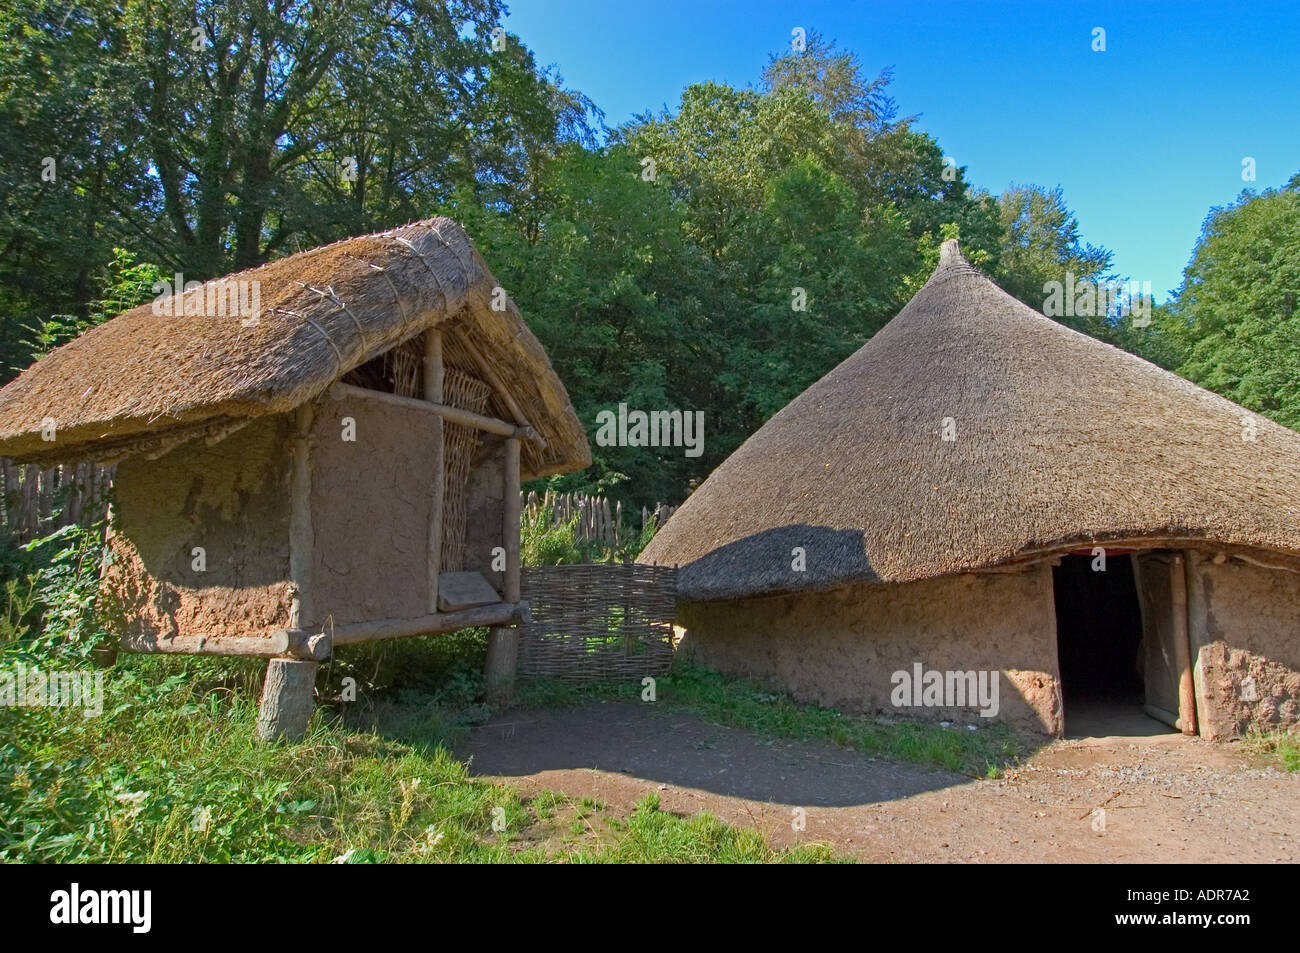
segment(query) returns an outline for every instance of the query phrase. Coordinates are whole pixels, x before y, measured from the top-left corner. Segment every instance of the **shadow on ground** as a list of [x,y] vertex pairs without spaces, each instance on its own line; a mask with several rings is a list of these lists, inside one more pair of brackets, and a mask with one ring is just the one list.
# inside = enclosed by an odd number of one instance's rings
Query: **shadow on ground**
[[515,778],[556,770],[592,769],[732,797],[788,805],[850,806],[892,800],[969,783],[972,779],[950,771],[867,755],[823,742],[768,739],[743,730],[710,725],[692,715],[636,703],[604,701],[564,710],[524,710],[507,712],[473,729],[456,754],[469,760],[472,775]]

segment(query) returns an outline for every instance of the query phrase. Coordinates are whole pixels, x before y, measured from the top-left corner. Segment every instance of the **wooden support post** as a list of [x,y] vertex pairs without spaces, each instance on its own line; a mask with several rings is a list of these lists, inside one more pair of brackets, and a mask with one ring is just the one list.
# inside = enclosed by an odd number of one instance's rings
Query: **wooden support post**
[[[516,437],[506,440],[503,488],[503,534],[506,563],[503,598],[508,603],[519,603],[520,596],[520,439]],[[487,659],[485,669],[486,695],[489,703],[496,704],[508,701],[511,697],[516,671],[518,644],[518,630],[513,628],[493,627],[490,632]]]
[[506,570],[503,596],[506,602],[515,603],[520,601],[521,555],[520,491],[521,473],[521,440],[516,437],[507,440],[505,444],[505,470],[503,512],[503,535],[506,554]]
[[[110,634],[103,637],[92,651],[92,662],[96,667],[111,668],[116,664],[125,634],[116,637]],[[107,555],[111,552],[110,546],[111,527],[114,521],[111,505],[105,508],[104,525],[99,535],[99,540],[103,547],[103,552]],[[112,564],[111,560],[106,558],[101,563],[99,570],[99,588],[103,592],[104,582]],[[92,466],[92,475],[99,468]],[[11,520],[14,511],[9,510]],[[6,469],[6,476],[12,471]]]
[[[290,627],[296,629],[310,625],[314,620],[311,599],[310,568],[314,553],[314,538],[311,515],[311,494],[309,437],[314,416],[313,405],[306,403],[297,408],[291,449],[292,461],[290,493],[289,572],[294,591],[290,611]],[[304,735],[314,707],[314,688],[318,662],[273,657],[269,662],[262,692],[257,729],[258,737],[267,742],[284,737],[296,741]],[[277,642],[283,637],[287,651],[287,634],[278,631],[272,639]]]
[[1192,669],[1188,609],[1186,569],[1188,561],[1181,552],[1174,552],[1170,559],[1170,587],[1175,659],[1179,680],[1179,699],[1178,726],[1185,735],[1196,735],[1197,727],[1194,682]]
[[[438,595],[438,581],[441,565],[442,531],[445,489],[445,421],[439,418],[432,462],[432,478],[427,543],[427,569],[428,613],[437,613]],[[423,393],[426,401],[441,405],[444,399],[443,392],[444,373],[441,330],[431,329],[426,332],[423,373],[424,383]]]
[[314,686],[318,662],[276,658],[269,661],[262,694],[257,727],[258,737],[265,741],[281,739],[298,740],[304,736],[314,708]]
[[295,411],[295,430],[291,445],[292,461],[290,496],[289,574],[294,591],[290,614],[290,628],[303,628],[314,622],[314,609],[311,603],[310,567],[314,554],[314,535],[311,512],[310,433],[314,417],[313,404],[305,403]]

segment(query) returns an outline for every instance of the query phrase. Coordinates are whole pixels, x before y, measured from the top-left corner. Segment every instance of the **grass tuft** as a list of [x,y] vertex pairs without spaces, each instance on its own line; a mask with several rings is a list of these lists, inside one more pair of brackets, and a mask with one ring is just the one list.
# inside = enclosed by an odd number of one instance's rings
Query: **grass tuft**
[[1300,772],[1300,734],[1276,730],[1271,732],[1254,732],[1242,739],[1242,747],[1249,752],[1276,762],[1287,772]]

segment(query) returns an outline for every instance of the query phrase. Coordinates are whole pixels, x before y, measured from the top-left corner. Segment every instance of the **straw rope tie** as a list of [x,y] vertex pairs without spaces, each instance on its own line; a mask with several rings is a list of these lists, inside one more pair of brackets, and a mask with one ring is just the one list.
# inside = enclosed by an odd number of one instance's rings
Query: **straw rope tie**
[[369,346],[362,324],[333,290],[332,285],[323,290],[312,286],[300,281],[293,282],[318,295],[324,300],[330,301],[336,308],[344,313],[351,319],[357,330],[361,345],[359,361],[369,352]]
[[409,319],[405,309],[401,302],[401,298],[390,276],[385,268],[350,254],[345,253],[347,257],[359,262],[376,271],[380,272],[384,277],[394,295],[394,302],[397,306],[402,319],[403,324],[408,323]]
[[467,266],[458,249],[443,237],[438,226],[431,226],[429,230],[437,241],[451,252],[462,267],[462,271],[465,277],[467,288],[470,283],[469,277],[473,270],[470,266],[474,263],[472,262]]
[[343,372],[344,360],[339,349],[328,333],[312,319],[298,312],[282,308],[274,308],[272,313],[286,314],[296,317],[309,324],[321,334],[334,352],[340,375]]
[[429,263],[423,254],[416,249],[413,243],[394,234],[393,240],[407,248],[413,255],[419,259],[429,272],[442,299],[442,305],[444,313],[449,310],[449,298],[436,271]]

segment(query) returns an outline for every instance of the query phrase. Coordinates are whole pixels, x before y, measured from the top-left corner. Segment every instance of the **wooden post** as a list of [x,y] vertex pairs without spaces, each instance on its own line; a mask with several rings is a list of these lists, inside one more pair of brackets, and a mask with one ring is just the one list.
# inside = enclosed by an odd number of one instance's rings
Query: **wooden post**
[[1188,609],[1186,566],[1188,562],[1182,553],[1174,552],[1170,559],[1170,584],[1175,662],[1179,676],[1179,697],[1178,726],[1185,735],[1196,735],[1197,729],[1194,684],[1192,669]]
[[[430,614],[437,613],[438,593],[438,581],[441,565],[442,531],[445,491],[445,422],[439,417],[432,463],[432,478],[427,544],[427,609]],[[443,403],[444,373],[441,330],[431,329],[426,332],[423,372],[424,384],[423,395],[425,400],[439,405]]]
[[292,461],[290,493],[290,563],[289,572],[294,594],[290,615],[290,628],[303,628],[315,622],[310,590],[310,568],[314,554],[314,536],[311,512],[310,433],[314,417],[314,409],[311,403],[304,403],[295,411],[295,429],[291,447]]
[[[315,622],[311,597],[310,568],[314,553],[314,536],[311,517],[311,490],[309,437],[314,416],[313,405],[305,403],[295,411],[295,426],[291,446],[292,461],[290,490],[289,571],[293,594],[290,610],[290,627],[297,629]],[[304,735],[314,707],[314,686],[317,662],[272,657],[268,664],[261,698],[257,730],[258,737],[268,742],[282,737],[296,740]]]
[[[92,664],[101,668],[111,668],[116,664],[123,637],[106,634],[92,651]],[[106,557],[110,554],[110,541],[113,518],[110,506],[105,509],[105,525],[100,535],[100,541],[103,545],[103,552]],[[101,594],[104,589],[104,581],[112,564],[108,558],[104,558],[99,566],[99,587]]]
[[269,661],[262,694],[257,727],[258,737],[267,742],[283,738],[298,740],[304,736],[314,708],[314,686],[318,662],[276,658]]
[[503,534],[506,553],[506,565],[504,598],[506,602],[516,603],[520,600],[521,554],[520,499],[521,442],[520,438],[509,438],[505,444],[505,470],[503,512]]
[[[503,534],[506,563],[503,598],[505,602],[513,604],[520,601],[520,456],[521,440],[516,437],[506,440],[503,489]],[[516,670],[518,643],[518,632],[517,628],[493,627],[490,632],[487,658],[485,669],[486,694],[489,703],[496,704],[508,701],[512,693]]]

